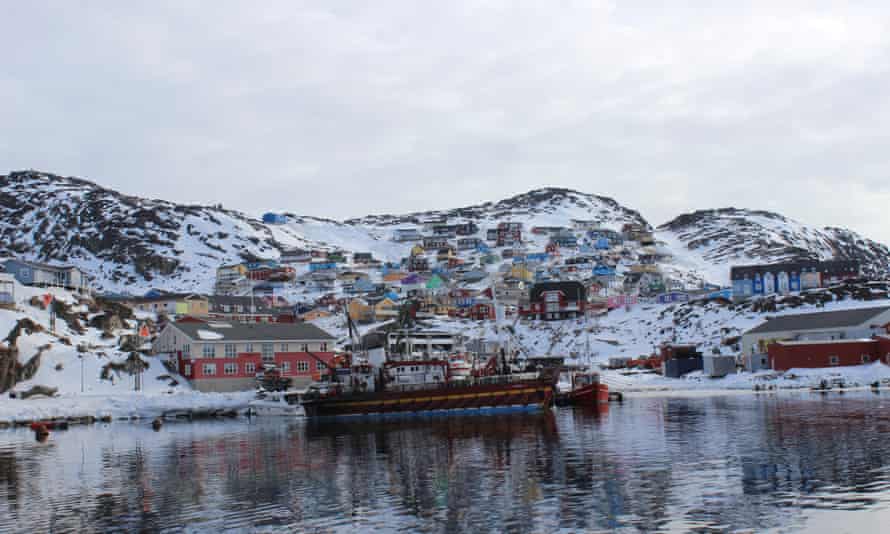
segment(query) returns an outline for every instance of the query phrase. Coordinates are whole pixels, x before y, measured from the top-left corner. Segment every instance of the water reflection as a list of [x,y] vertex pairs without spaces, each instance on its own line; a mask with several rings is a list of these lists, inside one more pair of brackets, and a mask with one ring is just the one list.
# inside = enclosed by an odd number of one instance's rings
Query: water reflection
[[613,530],[640,531],[810,530],[821,525],[808,520],[813,514],[885,513],[890,493],[888,467],[890,415],[885,415],[885,395],[860,394],[842,396],[774,395],[629,400],[602,413],[580,409],[502,417],[420,419],[383,423],[315,424],[266,420],[165,425],[157,434],[147,425],[119,424],[77,428],[53,434],[46,443],[37,443],[26,429],[0,433],[0,531],[104,532],[109,530],[222,529],[476,532],[498,530],[521,532]]

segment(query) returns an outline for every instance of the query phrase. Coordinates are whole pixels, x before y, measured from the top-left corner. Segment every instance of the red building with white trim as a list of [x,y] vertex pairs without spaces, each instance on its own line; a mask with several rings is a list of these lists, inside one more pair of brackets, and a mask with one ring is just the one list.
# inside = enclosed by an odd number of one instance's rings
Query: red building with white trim
[[242,323],[212,320],[202,321],[193,319],[167,324],[153,345],[153,353],[166,354],[175,364],[179,373],[199,391],[241,391],[255,388],[257,374],[262,372],[265,366],[275,366],[283,376],[291,378],[295,387],[301,387],[321,378],[333,361],[333,336],[310,323]]
[[769,364],[772,369],[778,371],[785,371],[796,368],[822,368],[868,364],[877,361],[890,365],[890,338],[882,336],[876,336],[870,339],[806,341],[781,341],[770,344],[767,350]]
[[535,284],[530,291],[529,303],[521,306],[519,312],[522,316],[534,319],[545,320],[564,320],[583,316],[587,308],[587,288],[578,281],[557,281],[555,282],[543,282]]

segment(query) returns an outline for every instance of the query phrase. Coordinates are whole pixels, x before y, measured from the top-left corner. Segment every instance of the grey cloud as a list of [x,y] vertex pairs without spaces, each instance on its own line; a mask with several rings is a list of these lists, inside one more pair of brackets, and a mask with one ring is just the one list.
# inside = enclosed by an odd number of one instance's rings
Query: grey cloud
[[730,205],[774,210],[812,224],[847,226],[889,242],[886,147],[890,113],[884,91],[890,81],[890,11],[884,3],[755,2],[737,6],[652,2],[485,3],[471,2],[268,2],[253,4],[241,2],[89,3],[23,2],[8,4],[6,29],[0,36],[0,164],[8,169],[33,168],[86,177],[129,193],[190,202],[217,202],[255,214],[269,208],[333,217],[448,207],[494,199],[544,185],[557,185],[612,196],[658,223],[686,210]]

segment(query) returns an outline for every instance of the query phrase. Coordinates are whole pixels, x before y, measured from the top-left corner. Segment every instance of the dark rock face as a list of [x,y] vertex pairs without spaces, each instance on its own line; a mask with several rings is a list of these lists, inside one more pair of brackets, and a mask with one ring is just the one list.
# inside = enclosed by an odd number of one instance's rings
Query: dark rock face
[[787,261],[831,259],[860,261],[865,275],[884,274],[890,264],[890,250],[887,246],[865,238],[849,230],[831,227],[821,228],[807,226],[772,212],[729,208],[709,210],[702,210],[681,215],[658,227],[659,232],[672,232],[688,249],[700,253],[708,262],[733,264],[772,263]]
[[12,346],[0,345],[0,393],[4,393],[10,389],[16,384],[18,361],[18,349]]

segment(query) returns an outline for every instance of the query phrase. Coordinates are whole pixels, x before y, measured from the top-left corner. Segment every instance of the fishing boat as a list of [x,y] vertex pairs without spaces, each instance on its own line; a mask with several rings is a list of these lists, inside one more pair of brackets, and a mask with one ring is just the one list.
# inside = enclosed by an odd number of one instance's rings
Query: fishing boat
[[307,417],[381,416],[440,415],[467,413],[485,413],[519,411],[530,411],[549,408],[553,401],[553,383],[541,379],[537,374],[526,376],[520,374],[461,381],[455,384],[445,382],[431,387],[403,388],[393,388],[367,393],[337,390],[325,395],[313,396],[311,390],[304,399],[303,406]]
[[479,369],[475,369],[462,357],[451,352],[454,346],[442,332],[423,332],[416,327],[414,317],[417,307],[416,303],[407,302],[400,311],[399,330],[389,333],[388,350],[380,356],[369,354],[367,350],[355,351],[360,345],[358,331],[350,317],[346,317],[353,354],[340,360],[339,366],[330,368],[326,383],[310,385],[301,401],[307,418],[371,417],[399,417],[425,415],[479,414],[548,409],[553,403],[557,374],[551,369],[515,371],[506,361],[504,350]]
[[570,387],[565,391],[560,391],[557,395],[555,401],[558,406],[567,406],[571,405],[590,406],[609,402],[609,389],[607,385],[601,382],[600,377],[598,373],[585,372],[572,373]]

